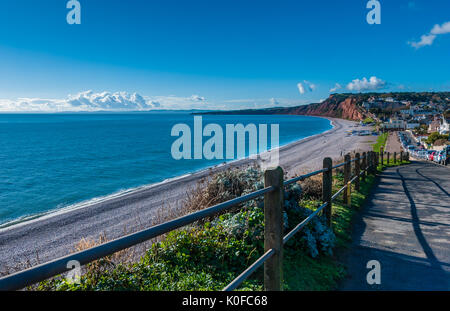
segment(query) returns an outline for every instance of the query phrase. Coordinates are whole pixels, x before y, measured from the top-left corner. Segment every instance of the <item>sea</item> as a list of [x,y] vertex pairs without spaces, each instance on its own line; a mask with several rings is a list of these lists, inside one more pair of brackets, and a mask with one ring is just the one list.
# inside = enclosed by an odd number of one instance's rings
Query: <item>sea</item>
[[[172,136],[172,130],[176,124],[186,124],[192,131],[190,135],[194,136],[194,117],[191,112],[140,112],[136,113],[43,114],[0,114],[0,228],[48,213],[90,202],[113,195],[119,194],[140,187],[162,182],[236,159],[174,159],[171,149],[178,136]],[[331,121],[323,118],[304,116],[282,115],[202,115],[202,125],[217,124],[222,127],[225,141],[226,124],[267,124],[269,134],[268,145],[270,149],[270,129],[272,124],[279,124],[279,142],[280,146],[332,129]],[[246,156],[258,151],[246,148]],[[204,141],[211,137],[204,137]]]

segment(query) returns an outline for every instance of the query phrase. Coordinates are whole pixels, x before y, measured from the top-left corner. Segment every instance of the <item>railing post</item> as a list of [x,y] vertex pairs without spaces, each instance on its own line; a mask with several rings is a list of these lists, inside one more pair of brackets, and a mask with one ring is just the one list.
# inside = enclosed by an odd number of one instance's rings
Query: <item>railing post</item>
[[409,161],[409,160],[410,155],[408,151],[406,155],[406,160]]
[[376,166],[376,154],[373,150],[371,153],[372,157],[371,158],[371,173],[374,174],[375,174]]
[[381,161],[381,165],[383,168],[384,164],[384,147],[381,147],[380,151]]
[[322,199],[324,203],[328,203],[328,204],[325,209],[325,215],[327,220],[327,224],[331,229],[332,225],[332,204],[331,200],[332,194],[332,159],[328,157],[323,159],[323,169],[327,169],[327,171],[323,172],[322,189]]
[[[351,178],[351,156],[350,154],[346,154],[344,158],[345,165],[344,166],[344,185],[347,185]],[[343,196],[343,202],[344,204],[348,204],[348,187],[344,189]]]
[[358,191],[360,190],[360,165],[361,167],[360,159],[360,153],[356,153],[355,158],[356,158],[355,165],[355,173],[357,177],[356,176],[355,185],[355,190]]
[[400,154],[400,164],[403,163],[404,158],[403,151],[401,151]]
[[389,165],[390,159],[390,152],[387,152],[387,165]]
[[352,193],[351,185],[352,185],[350,181],[347,184],[347,189],[346,187],[347,193],[347,202],[346,206],[350,208],[351,206],[351,191]]
[[276,190],[265,194],[264,199],[265,236],[264,243],[266,253],[269,249],[274,249],[275,253],[272,257],[265,262],[264,267],[264,288],[268,291],[282,291],[282,280],[283,276],[282,269],[283,247],[282,243],[283,235],[283,201],[284,203],[283,171],[280,166],[276,168],[266,170],[264,175],[265,187],[275,186]]
[[371,166],[372,174],[375,174],[376,162],[376,152],[372,151],[372,155]]
[[362,176],[362,180],[365,181],[366,176],[367,162],[367,153],[365,152],[363,153],[362,168],[363,172]]

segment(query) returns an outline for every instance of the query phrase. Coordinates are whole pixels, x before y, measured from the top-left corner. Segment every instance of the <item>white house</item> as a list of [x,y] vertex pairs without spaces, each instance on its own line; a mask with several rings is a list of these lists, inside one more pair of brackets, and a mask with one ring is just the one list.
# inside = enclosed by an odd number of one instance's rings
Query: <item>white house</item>
[[428,129],[428,133],[438,132],[440,127],[440,122],[437,120],[433,120],[429,125]]
[[449,124],[450,120],[443,117],[441,121],[441,123],[439,129],[439,133],[442,134],[448,134],[450,133]]
[[400,129],[402,130],[406,129],[406,122],[403,120],[392,118],[391,118],[388,123],[383,123],[382,127],[386,129]]

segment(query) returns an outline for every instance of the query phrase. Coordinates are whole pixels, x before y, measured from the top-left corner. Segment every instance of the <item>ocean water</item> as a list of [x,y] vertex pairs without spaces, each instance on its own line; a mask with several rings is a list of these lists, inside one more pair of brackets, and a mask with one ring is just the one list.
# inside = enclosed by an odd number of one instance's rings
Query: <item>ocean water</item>
[[[172,158],[171,147],[176,138],[171,136],[171,129],[175,124],[182,123],[190,125],[193,132],[193,116],[188,113],[153,112],[149,113],[107,114],[0,114],[0,225],[26,216],[35,215],[62,208],[136,187],[155,183],[225,162],[222,160],[176,160]],[[332,126],[328,120],[314,117],[265,115],[261,116],[230,116],[208,115],[203,117],[203,126],[209,123],[215,123],[220,125],[241,123],[245,125],[250,123],[259,124],[279,124],[280,129],[279,138],[281,145],[329,130]],[[270,135],[268,142],[270,148]]]

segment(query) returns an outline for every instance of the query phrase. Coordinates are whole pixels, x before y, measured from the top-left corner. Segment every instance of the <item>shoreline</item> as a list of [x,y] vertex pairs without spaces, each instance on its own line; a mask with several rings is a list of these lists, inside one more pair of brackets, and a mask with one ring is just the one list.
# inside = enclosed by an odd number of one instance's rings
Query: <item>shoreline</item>
[[[97,240],[102,234],[110,240],[154,225],[160,222],[163,215],[167,216],[180,211],[187,194],[212,173],[220,172],[229,168],[244,167],[257,164],[257,160],[246,158],[207,168],[191,174],[180,176],[164,182],[137,189],[115,197],[109,197],[103,201],[92,203],[76,209],[60,211],[0,229],[0,266],[3,271],[18,263],[28,262],[33,265],[54,259],[71,253],[78,242],[83,239]],[[342,153],[357,150],[369,150],[371,141],[374,137],[355,136],[347,137],[346,130],[353,129],[355,122],[346,120],[327,118],[332,123],[333,128],[321,133],[295,141],[279,147],[280,163],[288,177],[320,168],[324,157],[339,158]]]
[[[270,150],[240,159],[236,159],[218,164],[207,166],[191,172],[176,176],[167,178],[161,181],[150,184],[146,184],[114,192],[109,194],[88,199],[59,208],[55,208],[48,211],[34,214],[25,215],[20,217],[0,224],[0,234],[4,231],[17,226],[25,225],[44,219],[59,215],[76,210],[84,208],[88,208],[93,205],[107,202],[112,199],[119,199],[125,196],[139,193],[141,191],[145,191],[158,186],[192,176],[198,174],[202,174],[223,167],[236,165],[242,161],[255,161],[251,157],[258,157],[276,149],[270,149]],[[311,116],[329,120],[332,128],[322,132],[295,140],[282,145],[277,148],[281,152],[282,148],[287,147],[293,144],[322,135],[334,130],[335,126],[333,119],[327,117]]]

